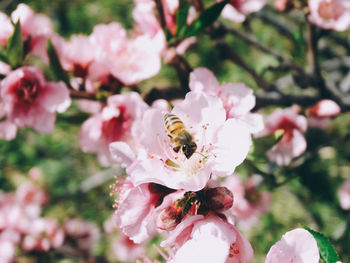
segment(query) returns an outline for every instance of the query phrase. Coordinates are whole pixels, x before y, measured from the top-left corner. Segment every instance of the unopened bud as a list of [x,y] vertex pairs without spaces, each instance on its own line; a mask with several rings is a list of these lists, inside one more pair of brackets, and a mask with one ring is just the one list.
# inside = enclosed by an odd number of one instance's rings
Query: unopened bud
[[225,187],[215,187],[217,188],[212,188],[207,190],[205,194],[206,202],[209,210],[221,212],[226,210],[232,207],[234,198],[233,199],[233,195],[231,191]]

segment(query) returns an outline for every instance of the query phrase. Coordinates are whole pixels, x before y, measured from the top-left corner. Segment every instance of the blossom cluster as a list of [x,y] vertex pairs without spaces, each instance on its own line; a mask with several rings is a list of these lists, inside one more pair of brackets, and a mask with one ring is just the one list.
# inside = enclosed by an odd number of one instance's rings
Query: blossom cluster
[[[101,166],[119,165],[125,169],[125,176],[117,178],[112,190],[116,195],[115,206],[116,210],[112,220],[119,231],[119,241],[114,244],[120,260],[134,260],[145,255],[145,248],[139,245],[160,234],[166,238],[160,244],[169,254],[164,258],[168,263],[197,262],[250,263],[253,259],[253,248],[249,241],[238,229],[246,230],[259,223],[259,217],[269,210],[271,195],[260,187],[263,179],[251,172],[247,179],[236,171],[252,151],[255,142],[280,132],[281,136],[272,142],[266,152],[269,162],[282,166],[288,166],[305,152],[308,146],[304,134],[308,128],[326,128],[330,119],[340,113],[340,107],[332,100],[322,100],[304,111],[298,106],[275,110],[269,115],[254,111],[256,100],[253,90],[242,83],[220,83],[212,71],[203,67],[196,68],[189,74],[188,91],[184,99],[170,101],[159,99],[148,105],[138,91],[137,83],[154,76],[160,71],[162,59],[169,64],[197,40],[193,37],[180,40],[175,46],[167,45],[165,26],[173,36],[179,35],[177,21],[178,1],[163,0],[164,26],[157,19],[155,0],[136,0],[133,15],[135,23],[130,33],[118,22],[96,25],[90,35],[73,35],[68,41],[53,31],[50,20],[45,15],[35,14],[26,4],[20,4],[10,17],[0,12],[0,43],[6,47],[19,24],[23,41],[25,56],[37,56],[46,64],[51,62],[46,47],[47,40],[51,43],[63,72],[72,78],[53,82],[46,78],[41,68],[24,63],[14,66],[0,62],[0,139],[14,140],[18,128],[31,128],[40,133],[48,134],[53,131],[57,113],[63,113],[70,107],[74,94],[95,95],[97,99],[104,91],[109,95],[99,101],[79,101],[79,108],[93,115],[82,124],[79,135],[79,143],[83,152],[96,153]],[[68,220],[62,227],[55,219],[40,216],[42,207],[49,199],[44,191],[32,183],[20,186],[15,193],[0,193],[0,260],[11,262],[15,256],[15,248],[19,247],[25,251],[46,251],[68,245],[80,251],[88,251],[99,236],[98,228],[93,224],[77,219]],[[268,252],[265,262],[319,262],[319,251],[314,237],[307,230],[297,229],[287,233]],[[344,30],[350,27],[350,9],[348,2],[339,0],[308,0],[309,21],[325,29]],[[237,22],[243,22],[245,16],[264,7],[265,0],[228,1],[221,15]],[[340,204],[343,209],[349,209],[349,180],[339,190]],[[186,23],[190,25],[199,14],[191,6]],[[275,1],[280,10],[284,10],[289,2]],[[105,222],[105,231],[111,233],[110,222]],[[125,86],[130,92],[121,92]]]
[[[41,216],[42,210],[49,200],[48,194],[32,179],[23,183],[17,188],[16,192],[0,193],[0,261],[4,263],[14,262],[18,255],[18,250],[20,250],[22,255],[32,252],[44,253],[50,250],[54,250],[59,249],[64,246],[69,246],[71,250],[78,251],[90,251],[93,245],[99,237],[99,230],[95,224],[78,219],[71,218],[66,220],[62,226],[56,218]],[[38,175],[37,168],[33,168],[29,173]]]

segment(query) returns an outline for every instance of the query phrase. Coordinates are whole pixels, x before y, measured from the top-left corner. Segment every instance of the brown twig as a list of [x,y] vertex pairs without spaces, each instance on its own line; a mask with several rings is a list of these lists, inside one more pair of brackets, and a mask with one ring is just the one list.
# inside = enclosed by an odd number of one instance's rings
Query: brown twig
[[164,31],[165,31],[166,27],[165,17],[164,15],[164,11],[163,7],[162,2],[161,0],[154,0],[156,4],[158,15],[158,19],[161,26]]
[[261,76],[258,75],[252,67],[251,67],[235,52],[233,50],[224,40],[216,40],[214,43],[215,45],[219,51],[222,58],[225,59],[230,60],[242,68],[250,74],[257,84],[260,87],[265,90],[275,90],[276,87],[272,84],[270,84],[264,80]]

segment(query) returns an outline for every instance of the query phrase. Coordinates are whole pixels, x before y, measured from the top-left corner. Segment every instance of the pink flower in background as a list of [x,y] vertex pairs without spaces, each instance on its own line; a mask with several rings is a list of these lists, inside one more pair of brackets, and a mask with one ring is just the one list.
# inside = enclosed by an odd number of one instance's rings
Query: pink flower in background
[[102,166],[106,166],[110,164],[111,160],[109,149],[109,144],[116,141],[131,142],[133,138],[137,138],[139,135],[134,124],[138,121],[141,121],[143,115],[148,106],[142,99],[138,93],[134,92],[130,92],[125,94],[112,96],[108,98],[107,105],[102,110],[102,111],[94,115],[83,123],[80,133],[80,146],[84,152],[93,152],[98,153],[99,160]]
[[53,43],[58,54],[63,68],[67,71],[72,71],[76,77],[86,78],[88,71],[88,66],[95,60],[94,48],[89,37],[84,35],[75,35],[71,36],[70,40],[66,41],[58,35],[55,34],[52,38]]
[[307,119],[303,116],[298,114],[298,109],[294,107],[291,107],[286,109],[277,109],[271,114],[266,118],[265,125],[265,129],[258,135],[259,137],[264,136],[271,134],[280,129],[284,130],[284,134],[281,140],[268,151],[267,155],[270,161],[277,163],[279,165],[287,165],[291,162],[293,158],[300,156],[306,149],[307,144],[304,136],[303,135],[307,128]]
[[161,205],[165,196],[175,191],[163,186],[150,183],[152,184],[144,184],[134,187],[127,186],[127,190],[121,189],[124,192],[121,197],[117,201],[117,209],[114,216],[117,226],[121,229],[123,233],[136,243],[141,243],[153,236],[157,233],[156,224],[157,213],[156,208]]
[[39,69],[33,66],[25,66],[27,67],[22,67],[10,73],[1,83],[1,98],[3,102],[4,111],[8,120],[15,124],[18,128],[30,127],[41,133],[49,133],[53,130],[56,117],[56,112],[63,113],[70,105],[71,101],[68,90],[63,82],[45,82],[43,74]]
[[347,30],[350,26],[350,2],[347,0],[308,0],[309,12],[310,10],[309,20],[320,27],[326,29],[341,31]]
[[166,240],[161,243],[162,247],[173,247],[173,254],[168,262],[180,263],[181,262],[201,262],[209,263],[214,262],[221,263],[248,263],[252,261],[253,257],[253,250],[249,242],[244,236],[239,233],[235,227],[219,217],[211,214],[207,216],[199,215],[190,217],[181,222],[170,234]]
[[222,12],[222,16],[235,22],[242,22],[245,20],[245,16],[251,13],[256,12],[263,8],[266,4],[266,0],[230,0],[228,4],[225,7]]
[[38,56],[47,62],[48,60],[46,50],[46,45],[47,39],[49,39],[53,31],[52,28],[52,24],[50,20],[47,16],[40,14],[35,14],[31,8],[25,4],[22,3],[17,6],[16,10],[13,11],[11,15],[12,21],[15,22],[20,21],[21,25],[22,36],[28,48],[26,51]]
[[341,111],[341,109],[339,105],[333,101],[331,100],[325,99],[320,101],[311,107],[307,110],[309,116],[308,120],[311,127],[317,127],[321,129],[325,128],[329,123],[330,122],[330,118],[333,117],[337,116]]
[[13,262],[15,255],[15,253],[16,245],[9,241],[0,237],[0,262],[5,263],[9,263]]
[[90,251],[95,243],[97,242],[100,237],[100,231],[98,226],[94,222],[86,221],[81,219],[73,218],[74,219],[69,219],[65,221],[64,225],[64,229],[66,236],[74,240],[74,244],[71,244],[74,248],[79,250],[86,251]]
[[52,248],[56,248],[61,246],[64,242],[65,234],[62,228],[60,228],[56,219],[44,218],[37,218],[30,223],[30,227],[25,231],[25,235],[22,244],[22,248],[26,251],[30,251],[34,250],[41,251],[47,251]]
[[[190,46],[196,42],[196,38],[194,37],[187,38],[182,41],[175,47],[167,47],[166,44],[165,34],[161,26],[158,21],[157,17],[157,13],[156,6],[155,2],[151,0],[135,0],[135,7],[133,11],[133,17],[136,23],[134,28],[136,33],[149,36],[157,43],[157,47],[161,55],[164,59],[166,63],[170,63],[177,55],[182,55]],[[176,25],[176,15],[179,5],[179,0],[162,0],[162,4],[165,18],[165,22],[167,27],[172,34],[175,35],[177,30]],[[187,24],[191,24],[195,17],[195,11],[193,7],[190,7],[187,19]]]
[[1,12],[0,13],[0,44],[5,45],[7,44],[7,41],[13,32],[13,26],[10,19],[5,13]]
[[160,53],[162,44],[156,40],[146,35],[139,35],[129,39],[126,35],[126,31],[117,23],[111,23],[107,25],[99,25],[95,26],[93,32],[90,36],[93,44],[96,46],[96,62],[101,64],[101,68],[103,67],[108,68],[111,74],[125,85],[132,85],[155,75],[159,72],[161,64],[160,61]]
[[[174,114],[181,120],[188,131],[193,137],[193,141],[197,144],[197,149],[188,159],[181,150],[177,154],[173,149],[174,145],[171,143],[164,121],[165,114],[156,109],[151,109],[145,112],[141,125],[143,132],[139,138],[139,142],[143,150],[138,152],[133,158],[125,158],[129,165],[127,172],[130,176],[130,180],[136,185],[148,182],[152,182],[164,185],[173,189],[182,189],[192,191],[198,191],[204,187],[212,173],[218,176],[224,176],[232,174],[236,166],[243,162],[249,150],[251,143],[251,139],[249,131],[246,126],[233,119],[226,120],[226,114],[221,101],[216,97],[197,92],[191,92],[186,95],[185,100],[177,104],[170,113]],[[119,145],[110,145],[114,152],[120,152],[122,156],[130,156],[130,154],[123,154],[127,148],[119,149]]]
[[249,88],[242,83],[229,83],[220,85],[215,76],[209,69],[199,67],[195,69],[190,75],[190,79],[189,86],[192,91],[200,91],[214,96],[218,96],[221,100],[225,109],[227,118],[234,118],[243,122],[248,126],[253,134],[262,130],[264,126],[262,116],[259,114],[249,112],[254,108],[256,99],[253,94],[253,90]]
[[346,210],[350,210],[350,179],[346,179],[348,180],[345,180],[341,187],[339,188],[338,192],[339,202],[342,209]]
[[318,263],[320,259],[319,254],[318,247],[316,241],[312,235],[306,229],[298,228],[288,232],[282,236],[281,240],[271,247],[266,257],[266,263],[288,263],[292,262],[301,263]]
[[[238,224],[239,229],[248,230],[252,227],[258,224],[260,216],[268,211],[271,199],[271,195],[267,192],[259,192],[257,188],[258,183],[257,180],[258,178],[250,177],[245,184],[243,184],[238,174],[234,174],[226,179],[223,184],[233,193],[234,199],[234,203],[232,209],[229,210],[224,214],[230,218],[233,216],[238,220],[237,224]],[[234,219],[231,221],[235,221]]]

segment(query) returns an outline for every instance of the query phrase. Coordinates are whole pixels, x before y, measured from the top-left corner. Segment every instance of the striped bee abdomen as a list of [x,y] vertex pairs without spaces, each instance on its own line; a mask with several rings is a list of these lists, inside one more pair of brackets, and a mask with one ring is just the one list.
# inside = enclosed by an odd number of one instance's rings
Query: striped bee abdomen
[[170,134],[172,136],[176,136],[178,133],[179,132],[185,129],[183,122],[175,115],[173,114],[165,114],[164,119],[165,126],[167,130]]

